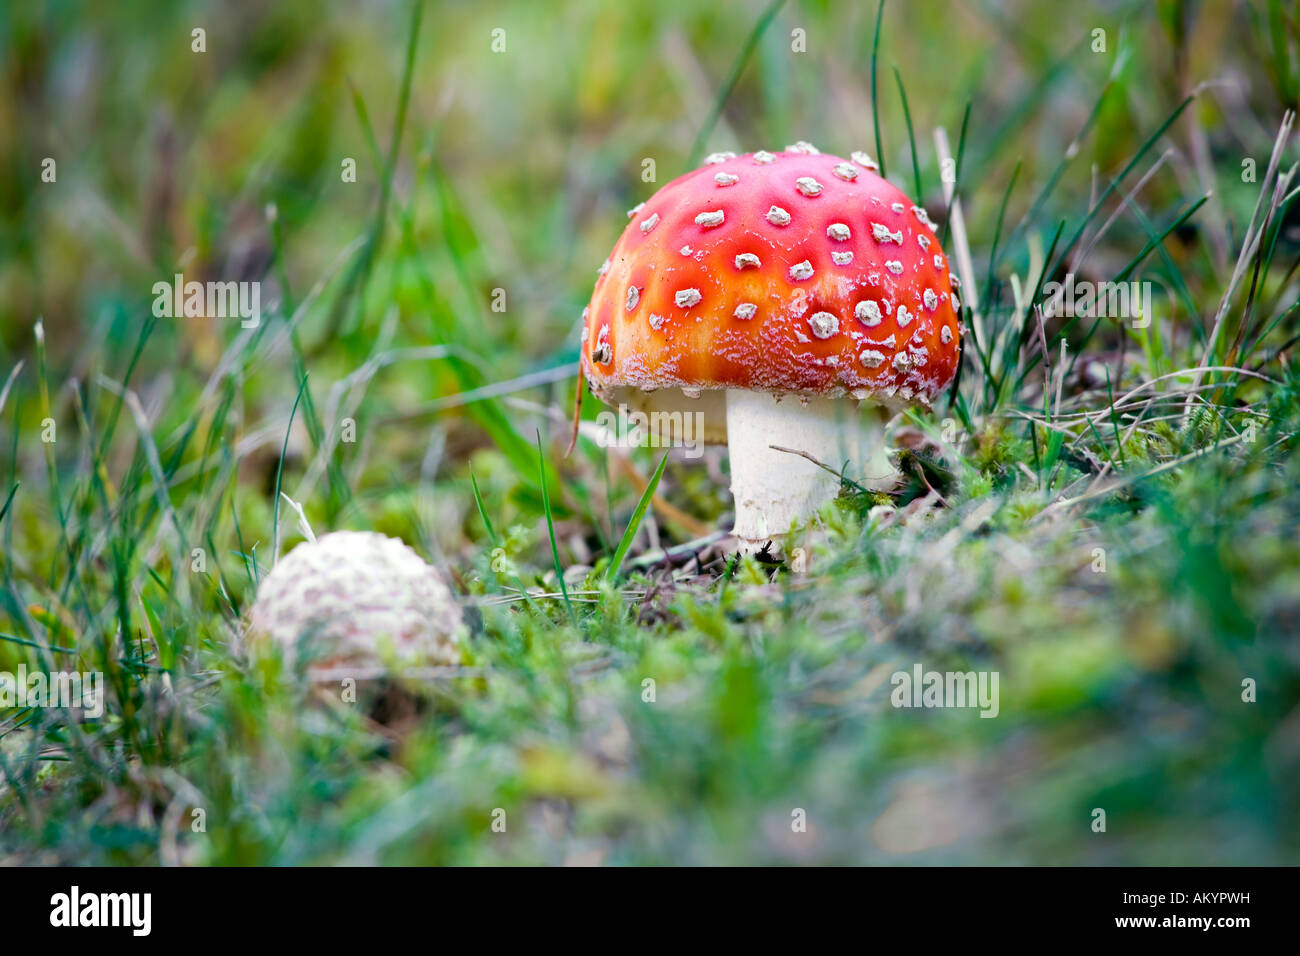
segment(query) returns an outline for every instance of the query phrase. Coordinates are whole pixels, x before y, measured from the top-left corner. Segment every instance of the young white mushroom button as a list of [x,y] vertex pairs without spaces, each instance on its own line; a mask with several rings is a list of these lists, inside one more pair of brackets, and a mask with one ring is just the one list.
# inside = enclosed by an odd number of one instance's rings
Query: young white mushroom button
[[293,673],[309,641],[312,660],[304,675],[312,684],[329,682],[329,673],[339,665],[362,670],[453,664],[461,662],[460,645],[465,638],[461,610],[439,573],[400,540],[371,532],[340,531],[301,543],[281,558],[261,580],[249,617],[248,635],[250,650],[269,640],[280,646],[288,673]]

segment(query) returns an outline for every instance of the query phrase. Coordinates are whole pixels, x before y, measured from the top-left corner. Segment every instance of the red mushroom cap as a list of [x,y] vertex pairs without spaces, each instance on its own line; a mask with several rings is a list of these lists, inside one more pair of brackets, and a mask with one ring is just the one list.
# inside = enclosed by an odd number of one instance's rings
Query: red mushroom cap
[[876,164],[861,152],[848,161],[801,144],[782,153],[716,154],[702,168],[675,179],[630,214],[630,222],[601,271],[585,318],[581,362],[597,395],[615,388],[743,389],[876,398],[885,402],[929,401],[951,381],[958,363],[960,328],[948,265],[925,212],[876,172]]

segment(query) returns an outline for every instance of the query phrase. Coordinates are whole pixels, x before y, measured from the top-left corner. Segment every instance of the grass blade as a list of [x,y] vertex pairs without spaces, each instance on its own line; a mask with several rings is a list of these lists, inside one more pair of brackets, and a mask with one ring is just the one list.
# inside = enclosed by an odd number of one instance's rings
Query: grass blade
[[7,496],[3,506],[0,506],[0,520],[2,522],[10,507],[14,497],[21,483],[15,482]]
[[[952,208],[958,201],[961,193],[962,175],[962,166],[966,145],[967,133],[971,110],[971,101],[967,100],[959,135],[958,147],[953,170],[954,187],[951,199],[947,203],[942,231],[940,237],[940,246],[946,246],[952,215]],[[941,167],[940,176],[942,182],[943,172]],[[918,195],[917,202],[923,202]]]
[[479,515],[484,525],[490,541],[494,548],[499,546],[499,539],[492,523],[486,511],[485,505],[471,465],[469,472],[473,494]]
[[640,499],[616,550],[606,576],[607,580],[612,581],[616,579],[622,564],[649,507],[665,468],[669,452],[665,452]]
[[872,113],[875,141],[876,159],[880,167],[879,172],[882,178],[886,177],[886,166],[881,137],[878,108],[877,81],[877,66],[882,19],[885,0],[880,0],[877,13],[871,57],[871,93]]

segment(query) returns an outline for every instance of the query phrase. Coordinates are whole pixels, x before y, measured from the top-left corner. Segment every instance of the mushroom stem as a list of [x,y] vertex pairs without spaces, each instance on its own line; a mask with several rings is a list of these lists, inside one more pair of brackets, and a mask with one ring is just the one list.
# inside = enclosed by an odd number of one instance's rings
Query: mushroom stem
[[877,408],[862,416],[852,401],[742,390],[727,390],[727,435],[735,513],[734,533],[743,552],[756,553],[772,542],[774,552],[780,553],[780,542],[793,523],[804,523],[839,492],[839,478],[801,455],[775,450],[774,446],[798,451],[870,488],[890,485],[897,473],[888,459],[884,436],[884,419]]

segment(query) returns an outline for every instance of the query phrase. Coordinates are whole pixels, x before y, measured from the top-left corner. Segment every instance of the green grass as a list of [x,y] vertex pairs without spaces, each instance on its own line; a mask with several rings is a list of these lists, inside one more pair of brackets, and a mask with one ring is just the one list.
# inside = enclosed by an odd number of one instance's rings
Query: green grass
[[[101,670],[109,687],[104,717],[80,721],[61,710],[0,708],[0,863],[1300,863],[1300,644],[1300,366],[1300,245],[1294,136],[1268,161],[1300,72],[1300,25],[1286,3],[1128,5],[732,3],[709,9],[674,1],[542,12],[535,3],[414,4],[370,18],[293,3],[227,15],[195,2],[141,19],[142,4],[0,11],[8,62],[0,267],[0,668]],[[709,150],[778,148],[801,138],[839,155],[867,147],[939,222],[947,255],[969,249],[961,379],[945,398],[894,423],[904,481],[889,495],[846,488],[796,540],[797,568],[730,556],[724,453],[694,461],[647,447],[624,456],[584,436],[566,458],[581,308],[628,209]],[[247,656],[241,625],[263,571],[301,537],[281,495],[301,504],[314,531],[369,528],[400,537],[446,568],[472,628],[463,671],[429,682],[418,720],[384,727],[357,707],[315,699],[275,663]],[[263,325],[151,318],[151,282],[178,272],[263,280]],[[1044,285],[1071,270],[1092,281],[1148,280],[1167,290],[1149,327],[1108,319],[1039,318]],[[1000,715],[892,708],[890,674],[916,665],[1000,674]],[[955,230],[931,133],[942,125],[953,142],[964,231]],[[879,72],[892,72],[900,97],[876,97]],[[207,25],[208,53],[190,53],[189,30]],[[1207,84],[1226,75],[1249,79],[1245,93]],[[57,183],[38,180],[45,155],[58,157]],[[340,182],[342,158],[357,160],[358,183]],[[808,833],[790,831],[794,808],[808,812]],[[793,29],[806,30],[808,53],[791,52]]]

